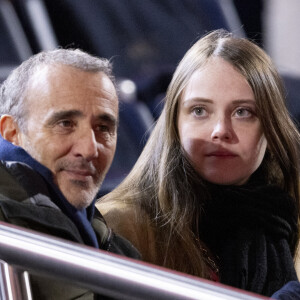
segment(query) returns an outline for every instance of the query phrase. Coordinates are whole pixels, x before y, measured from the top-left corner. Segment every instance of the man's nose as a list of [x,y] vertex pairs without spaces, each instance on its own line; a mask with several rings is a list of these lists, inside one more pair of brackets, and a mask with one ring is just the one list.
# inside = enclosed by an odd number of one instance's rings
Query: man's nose
[[81,134],[77,136],[77,141],[75,141],[75,144],[73,148],[74,153],[76,156],[80,156],[84,158],[88,161],[92,160],[98,156],[98,143],[96,139],[94,130],[91,128],[87,129],[89,130],[82,130]]
[[226,119],[227,118],[220,118],[214,123],[212,132],[211,137],[212,140],[215,141],[221,140],[222,141],[230,141],[233,137],[233,131],[231,121]]

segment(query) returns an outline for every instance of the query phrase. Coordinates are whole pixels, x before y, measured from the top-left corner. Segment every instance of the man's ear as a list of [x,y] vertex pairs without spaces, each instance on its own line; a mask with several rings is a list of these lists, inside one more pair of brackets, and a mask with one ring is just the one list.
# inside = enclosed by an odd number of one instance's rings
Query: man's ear
[[19,145],[19,135],[20,131],[18,126],[11,115],[2,115],[0,119],[0,132],[2,137],[6,140],[10,142],[15,145]]

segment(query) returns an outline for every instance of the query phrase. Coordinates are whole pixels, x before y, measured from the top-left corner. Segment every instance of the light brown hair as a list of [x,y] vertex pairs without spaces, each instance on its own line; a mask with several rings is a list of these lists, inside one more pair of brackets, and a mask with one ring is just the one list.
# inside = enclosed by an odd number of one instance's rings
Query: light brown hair
[[[268,148],[262,164],[265,171],[267,182],[281,186],[295,201],[295,208],[299,214],[299,133],[292,121],[286,107],[284,91],[280,77],[267,54],[255,44],[246,39],[234,37],[223,29],[211,33],[197,41],[184,56],[176,70],[167,92],[163,111],[139,159],[130,173],[119,187],[103,198],[103,201],[124,201],[128,203],[133,203],[148,214],[154,228],[162,257],[161,265],[194,275],[209,278],[206,254],[200,249],[206,248],[199,239],[199,224],[202,213],[202,206],[208,196],[205,184],[189,163],[185,156],[180,144],[177,127],[178,102],[193,73],[201,68],[214,56],[220,57],[228,62],[233,66],[245,77],[253,91],[257,105],[257,112],[268,144]],[[299,237],[296,232],[291,251],[295,252]]]

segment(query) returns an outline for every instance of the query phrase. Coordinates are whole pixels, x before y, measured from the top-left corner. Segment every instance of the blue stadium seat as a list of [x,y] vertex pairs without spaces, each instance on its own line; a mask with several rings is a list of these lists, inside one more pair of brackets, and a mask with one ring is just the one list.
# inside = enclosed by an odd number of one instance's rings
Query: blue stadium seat
[[[120,119],[118,131],[118,140],[115,158],[101,189],[99,196],[108,192],[118,184],[128,173],[139,156],[144,144],[147,139],[147,133],[153,122],[151,114],[146,106],[135,98],[135,95],[131,95],[130,101],[124,98],[120,92]],[[57,37],[58,32],[52,27],[52,23],[55,24],[55,19],[49,15],[43,0],[14,0],[15,7],[17,11],[26,33],[30,37],[31,47],[37,52],[54,48],[58,46]],[[88,5],[96,1],[73,1],[53,1],[53,2],[59,10],[63,5],[70,4],[74,5],[74,7],[82,9],[81,4],[87,4],[87,11],[91,9]],[[68,19],[67,23],[72,25],[72,19],[65,15],[64,20]],[[110,57],[104,53],[93,53],[99,56]],[[73,49],[80,45],[72,44]],[[90,53],[89,49],[83,48]],[[121,80],[118,77],[118,82]],[[77,30],[73,28],[72,31]]]
[[287,103],[289,110],[295,121],[299,130],[300,130],[300,78],[287,75],[283,75],[282,77],[285,85],[285,87],[287,94]]
[[120,124],[118,130],[118,136],[117,147],[115,157],[111,167],[103,183],[98,196],[104,195],[118,185],[129,172],[139,156],[147,140],[151,130],[151,126],[153,125],[153,118],[147,106],[141,102],[128,102],[120,101]]
[[1,39],[0,48],[0,83],[4,80],[15,66],[19,64],[24,60],[28,58],[32,53],[30,46],[24,32],[14,8],[10,1],[6,0],[0,0],[0,35]]
[[138,98],[149,106],[152,111],[156,105],[153,101],[157,95],[164,93],[169,83],[169,79],[179,61],[190,46],[203,34],[214,29],[220,28],[231,29],[223,13],[219,0],[145,0],[141,1],[133,0],[122,1],[118,0],[66,0],[62,1],[56,0],[45,0],[60,45],[82,48],[99,56],[112,57],[114,62],[116,75],[134,80],[138,89]]
[[[13,2],[29,37],[35,39],[31,45],[35,52],[57,46],[79,48],[98,56],[112,58],[115,73],[118,78],[129,78],[134,81],[137,87],[137,99],[129,103],[121,99],[119,135],[116,155],[112,166],[103,185],[102,193],[106,193],[119,183],[130,170],[139,155],[148,135],[149,129],[153,120],[144,114],[148,107],[155,118],[160,114],[161,102],[174,70],[177,64],[187,50],[200,36],[214,29],[223,28],[243,35],[241,23],[236,22],[233,26],[234,14],[228,15],[234,11],[231,0],[145,0],[141,1],[133,0],[122,1],[118,0],[14,0]],[[299,110],[299,94],[295,88],[297,83],[286,79],[286,83],[291,110],[294,113]],[[47,34],[50,45],[44,39],[41,30],[46,28]],[[39,8],[39,15],[32,13],[33,3],[35,8]],[[36,26],[36,19],[45,21]],[[9,1],[1,0],[0,3],[8,3]],[[299,114],[294,116],[299,119]],[[50,17],[40,18],[48,15]]]

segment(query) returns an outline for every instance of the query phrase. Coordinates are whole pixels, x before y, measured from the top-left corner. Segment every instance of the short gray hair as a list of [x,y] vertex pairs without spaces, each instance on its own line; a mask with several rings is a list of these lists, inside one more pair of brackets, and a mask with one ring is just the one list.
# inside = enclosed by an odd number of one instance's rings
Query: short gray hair
[[20,128],[20,129],[24,130],[26,121],[27,112],[25,99],[26,95],[26,92],[30,79],[39,68],[44,65],[51,65],[60,64],[74,67],[87,72],[102,72],[110,78],[116,88],[115,79],[112,73],[112,65],[109,60],[103,58],[99,58],[91,55],[78,49],[57,49],[55,50],[41,52],[31,57],[14,70],[2,84],[0,88],[0,115],[7,114],[12,115]]

